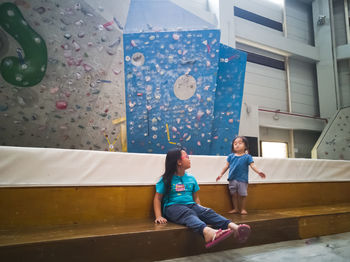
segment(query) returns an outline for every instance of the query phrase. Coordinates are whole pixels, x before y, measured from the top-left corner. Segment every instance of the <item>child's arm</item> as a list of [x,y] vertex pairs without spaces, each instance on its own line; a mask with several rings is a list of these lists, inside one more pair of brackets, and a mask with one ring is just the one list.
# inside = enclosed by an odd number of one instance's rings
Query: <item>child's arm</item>
[[216,182],[219,181],[228,169],[229,167],[229,162],[226,162],[226,164],[224,168],[222,170],[220,175],[216,178]]
[[154,205],[155,223],[163,224],[167,223],[167,219],[163,217],[162,218],[161,207],[161,203],[163,196],[162,194],[156,192],[155,194],[153,203]]
[[261,178],[265,178],[266,176],[263,172],[259,171],[255,165],[254,162],[250,164],[250,166]]
[[200,201],[198,192],[199,191],[193,193],[193,200],[199,205],[200,205]]

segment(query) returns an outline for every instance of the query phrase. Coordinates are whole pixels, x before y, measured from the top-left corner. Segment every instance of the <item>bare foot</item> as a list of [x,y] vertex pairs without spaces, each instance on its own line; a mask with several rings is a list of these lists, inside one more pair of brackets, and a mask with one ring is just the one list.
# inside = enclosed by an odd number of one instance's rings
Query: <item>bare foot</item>
[[234,234],[234,237],[237,238],[239,237],[239,231],[238,233],[239,225],[236,224],[232,222],[230,224],[229,222],[228,228],[232,230]]
[[249,213],[245,210],[242,210],[240,214],[243,215],[247,215]]
[[211,241],[216,237],[220,235],[222,231],[221,229],[217,230],[213,229],[209,227],[205,227],[203,231],[204,238],[206,243],[210,242]]
[[249,225],[242,224],[238,225],[232,222],[227,226],[233,231],[234,235],[234,237],[239,241],[237,242],[241,243],[245,242],[248,238],[251,230]]
[[250,226],[245,224],[242,224],[238,226],[238,235],[237,240],[239,243],[243,243],[247,241],[251,232],[251,230]]
[[[207,248],[210,248],[217,245],[219,243],[227,238],[234,233],[234,231],[230,229],[223,230],[219,229],[220,230],[214,230],[216,231],[211,240],[208,241],[205,235],[205,238],[206,243],[205,247]],[[205,234],[205,230],[206,231],[204,228],[203,233]]]
[[233,214],[237,214],[240,212],[236,209],[234,209],[229,211],[228,212],[228,213]]

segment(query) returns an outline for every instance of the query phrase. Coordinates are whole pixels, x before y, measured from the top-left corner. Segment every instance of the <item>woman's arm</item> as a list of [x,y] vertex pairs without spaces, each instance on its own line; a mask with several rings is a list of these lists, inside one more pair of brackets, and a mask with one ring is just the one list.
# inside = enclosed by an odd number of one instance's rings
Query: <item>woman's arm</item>
[[167,223],[167,219],[163,217],[162,218],[161,207],[161,203],[163,196],[162,194],[156,192],[155,194],[153,203],[154,207],[155,223],[163,224]]
[[216,181],[220,180],[227,170],[228,170],[229,166],[229,162],[226,162],[226,164],[224,168],[222,169],[221,173],[216,179]]
[[259,171],[255,165],[254,162],[250,164],[250,166],[261,178],[265,178],[266,176],[263,172]]
[[193,193],[193,200],[199,205],[200,205],[200,201],[198,192],[199,191]]

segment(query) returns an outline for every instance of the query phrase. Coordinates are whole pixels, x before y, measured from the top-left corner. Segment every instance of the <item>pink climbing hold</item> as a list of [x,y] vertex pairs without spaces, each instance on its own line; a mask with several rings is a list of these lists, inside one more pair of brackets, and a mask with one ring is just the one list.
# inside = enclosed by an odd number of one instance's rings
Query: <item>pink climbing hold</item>
[[113,23],[113,21],[110,21],[104,24],[103,25],[104,28],[106,28],[112,25]]
[[82,64],[83,68],[84,68],[85,72],[89,72],[93,69],[90,65],[86,64]]
[[81,49],[79,44],[74,40],[72,42],[74,46],[74,48],[76,52],[80,51],[80,49]]
[[65,101],[57,101],[56,104],[56,108],[60,110],[63,110],[67,108],[67,102]]
[[180,35],[174,33],[172,37],[173,37],[174,40],[179,40],[180,39]]

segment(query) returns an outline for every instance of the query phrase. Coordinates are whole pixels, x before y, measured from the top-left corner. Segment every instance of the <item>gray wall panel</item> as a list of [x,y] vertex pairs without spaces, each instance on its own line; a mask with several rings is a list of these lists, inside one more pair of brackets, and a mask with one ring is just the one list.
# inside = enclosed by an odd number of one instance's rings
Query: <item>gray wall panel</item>
[[312,13],[311,6],[294,0],[285,0],[287,31],[287,37],[310,45],[314,45],[313,31],[312,18]]
[[350,60],[343,60],[338,62],[338,75],[340,94],[340,102],[342,107],[345,107],[350,106]]
[[333,3],[334,23],[335,36],[336,46],[343,45],[347,43],[346,34],[345,22],[344,9],[344,1],[342,0],[334,0]]
[[288,107],[287,106],[287,97],[286,80],[286,76],[285,71],[272,68],[248,62],[247,65],[245,82],[244,93],[244,101],[250,104],[256,104],[260,108],[266,108],[276,110],[286,111]]
[[316,80],[315,65],[294,59],[289,59],[290,77],[291,96],[292,106],[292,112],[309,115],[319,115],[318,102],[317,87]]

